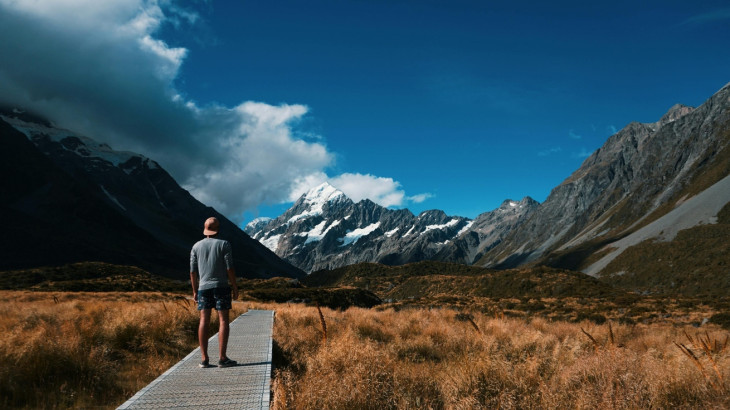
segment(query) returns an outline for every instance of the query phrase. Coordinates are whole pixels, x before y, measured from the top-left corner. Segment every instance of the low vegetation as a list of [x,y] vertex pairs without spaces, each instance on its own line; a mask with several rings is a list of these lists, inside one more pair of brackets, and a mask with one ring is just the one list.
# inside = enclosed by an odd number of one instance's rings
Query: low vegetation
[[[156,292],[150,293],[85,293],[2,291],[0,307],[0,331],[3,335],[0,345],[0,408],[76,408],[103,407],[113,408],[119,405],[197,347],[198,314],[192,302],[179,295]],[[243,307],[238,303],[234,308],[234,316],[243,313]],[[217,321],[213,320],[211,334],[217,332]]]
[[190,289],[190,284],[150,274],[145,270],[132,266],[123,266],[99,262],[81,262],[55,267],[43,267],[2,272],[0,274],[0,289],[9,290],[17,290],[24,289],[46,291],[70,291],[74,292],[83,291],[105,292],[124,291],[184,291]]
[[613,409],[636,408],[728,408],[730,404],[730,350],[727,331],[712,327],[699,332],[695,328],[666,325],[635,325],[552,322],[541,318],[522,319],[494,317],[479,313],[457,312],[447,309],[369,310],[354,308],[343,311],[322,309],[324,321],[320,320],[317,308],[278,305],[274,330],[275,350],[274,408],[369,409],[590,408]]
[[[398,267],[364,264],[314,274],[305,279],[238,280],[243,302],[234,304],[234,316],[250,307],[276,309],[274,336],[274,408],[372,409],[403,408],[723,408],[730,406],[729,298],[642,294],[615,287],[579,273],[542,267],[504,272],[450,264],[425,262]],[[17,286],[24,273],[26,290],[2,290],[0,329],[6,336],[0,344],[0,408],[112,408],[119,405],[196,347],[198,314],[192,301],[188,283],[171,281],[134,268],[86,263],[0,275],[2,287]],[[137,290],[170,289],[166,292]]]
[[396,267],[367,263],[359,264],[328,271],[315,272],[301,282],[309,286],[347,286],[369,289],[385,302],[375,308],[379,310],[390,309],[401,310],[415,308],[446,308],[479,312],[492,316],[503,316],[515,318],[541,318],[553,321],[579,322],[585,320],[600,324],[610,321],[625,324],[644,324],[657,323],[698,326],[717,315],[730,310],[730,299],[726,294],[710,297],[674,296],[670,294],[642,294],[615,287],[582,273],[545,267],[499,271],[469,266],[436,262],[422,262]]
[[696,297],[722,297],[730,294],[730,203],[720,211],[716,224],[698,226],[680,231],[674,240],[668,242],[654,241],[646,241],[625,250],[602,271],[602,279],[616,286],[627,290],[644,291],[656,294],[682,295]]
[[[189,281],[178,281],[155,275],[134,266],[122,266],[99,262],[83,262],[54,267],[46,267],[0,272],[0,289],[11,290],[28,290],[50,292],[171,292],[190,295],[192,290]],[[260,279],[241,279],[237,280],[242,300],[247,301],[272,302],[296,302],[321,305],[333,308],[345,309],[350,306],[372,307],[382,302],[374,293],[363,289],[347,287],[305,288],[298,280],[286,278]]]
[[421,297],[432,297],[444,294],[496,298],[524,297],[533,298],[566,297],[615,297],[625,293],[582,273],[546,267],[541,267],[526,269],[496,270],[450,263],[426,261],[399,266],[389,266],[372,263],[361,263],[327,271],[314,272],[302,281],[307,286],[351,286],[370,290],[383,299],[403,299]]

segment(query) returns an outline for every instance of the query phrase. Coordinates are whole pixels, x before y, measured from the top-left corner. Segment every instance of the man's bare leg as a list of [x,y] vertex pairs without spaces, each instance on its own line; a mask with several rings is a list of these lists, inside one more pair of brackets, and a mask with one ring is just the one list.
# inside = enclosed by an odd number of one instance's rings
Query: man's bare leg
[[203,361],[209,360],[208,351],[208,330],[210,322],[211,309],[205,309],[200,311],[200,319],[198,333],[199,342]]
[[218,310],[219,328],[219,349],[220,359],[223,360],[226,358],[227,347],[229,336],[229,310]]

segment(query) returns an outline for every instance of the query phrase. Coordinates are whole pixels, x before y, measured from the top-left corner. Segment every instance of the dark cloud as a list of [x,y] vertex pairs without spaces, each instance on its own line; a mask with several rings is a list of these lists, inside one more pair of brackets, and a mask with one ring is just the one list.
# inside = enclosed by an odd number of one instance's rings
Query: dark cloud
[[[292,127],[309,111],[305,105],[276,105],[247,101],[234,107],[200,106],[183,96],[174,86],[180,67],[187,55],[187,49],[170,47],[154,36],[161,26],[182,27],[200,21],[195,11],[183,8],[171,1],[139,0],[0,0],[0,102],[41,114],[59,126],[104,142],[116,149],[141,153],[157,161],[197,198],[235,220],[260,205],[287,202],[328,178],[325,169],[335,160],[319,137],[296,132]],[[396,180],[369,175],[345,174],[331,179],[342,184],[345,192],[358,197],[368,197],[385,205],[402,205],[405,194]],[[428,196],[412,196],[415,203]],[[349,183],[355,176],[360,183],[355,185]]]
[[[305,106],[273,106],[261,103],[245,103],[233,108],[217,106],[198,107],[180,95],[172,84],[187,53],[185,49],[170,47],[152,36],[167,17],[158,3],[135,0],[113,1],[20,2],[0,0],[0,102],[25,108],[45,116],[57,125],[107,143],[116,149],[139,152],[157,160],[183,185],[200,199],[234,218],[263,203],[287,201],[296,178],[320,172],[332,162],[332,156],[323,144],[302,141],[293,136],[290,124],[308,112]],[[194,13],[169,4],[171,16],[178,20],[183,16],[189,23],[197,20]]]

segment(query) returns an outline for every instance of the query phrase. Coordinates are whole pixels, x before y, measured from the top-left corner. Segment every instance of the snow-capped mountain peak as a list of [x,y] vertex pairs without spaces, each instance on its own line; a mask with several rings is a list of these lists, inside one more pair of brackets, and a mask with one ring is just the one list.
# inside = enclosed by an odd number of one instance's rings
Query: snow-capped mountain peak
[[510,202],[514,204],[509,212],[495,210],[490,221],[478,224],[467,218],[456,216],[449,216],[442,210],[426,210],[416,216],[407,209],[397,210],[388,209],[366,199],[355,203],[344,194],[328,183],[324,183],[303,194],[290,209],[276,219],[260,223],[252,222],[247,225],[245,231],[284,259],[308,272],[332,268],[365,261],[389,264],[401,264],[428,259],[470,263],[483,252],[482,242],[497,243],[529,210],[524,201],[506,201],[508,208]]
[[321,215],[326,204],[339,201],[349,201],[346,195],[328,183],[325,182],[309,191],[298,200],[293,209],[297,210],[296,214],[292,216],[288,219],[288,223],[293,223],[299,220]]
[[345,194],[326,182],[325,182],[320,185],[314,188],[307,192],[304,196],[304,201],[314,207],[321,206],[325,203],[336,199],[340,197],[345,196]]
[[253,220],[246,225],[246,228],[253,227],[270,222],[273,219],[269,217],[260,217]]

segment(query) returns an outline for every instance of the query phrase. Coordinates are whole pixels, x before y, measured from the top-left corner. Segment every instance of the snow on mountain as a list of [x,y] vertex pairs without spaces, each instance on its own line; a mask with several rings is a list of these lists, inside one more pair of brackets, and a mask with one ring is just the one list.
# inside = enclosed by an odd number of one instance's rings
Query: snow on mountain
[[108,162],[114,166],[119,167],[129,174],[131,170],[131,168],[123,166],[133,159],[139,159],[147,165],[150,169],[159,168],[158,164],[139,154],[125,151],[115,151],[109,145],[98,142],[90,138],[77,135],[67,130],[52,127],[37,123],[23,121],[22,119],[0,115],[3,120],[11,125],[17,130],[23,133],[29,140],[33,141],[36,139],[46,137],[52,141],[60,143],[63,148],[79,156],[94,159],[99,159]]
[[[244,230],[287,261],[308,272],[326,268],[333,268],[364,261],[391,264],[400,264],[430,259],[456,261],[448,252],[442,257],[437,255],[446,248],[479,246],[480,239],[470,240],[466,246],[458,238],[471,232],[475,222],[467,218],[446,215],[443,211],[436,210],[426,211],[416,216],[407,210],[390,210],[365,199],[356,204],[343,193],[328,183],[324,183],[301,196],[290,209],[276,219],[265,221],[251,221]],[[510,213],[510,219],[519,214],[523,202],[515,202],[515,210]]]
[[528,196],[519,201],[506,200],[496,209],[479,215],[475,220],[471,221],[459,231],[451,242],[446,244],[435,257],[439,260],[470,264],[475,263],[486,252],[503,241],[507,234],[527,220],[532,213],[539,207],[539,203]]
[[264,225],[268,223],[273,219],[269,217],[260,217],[253,220],[246,225],[247,228],[252,227],[254,227]]
[[270,250],[276,253],[276,252],[278,248],[280,239],[282,235],[280,234],[276,235],[270,236],[264,239],[261,239],[260,242]]
[[459,237],[466,232],[470,230],[474,223],[474,221],[469,221],[456,235],[456,237]]
[[420,233],[422,235],[428,231],[437,229],[438,230],[442,230],[454,226],[460,222],[459,219],[453,219],[451,220],[445,224],[440,224],[428,225],[426,226],[424,231]]
[[378,223],[371,224],[364,228],[358,228],[353,231],[347,232],[344,238],[340,239],[343,242],[341,246],[346,246],[357,242],[361,238],[370,234],[380,227],[381,223],[377,222]]
[[263,232],[264,228],[271,222],[272,218],[266,217],[262,217],[254,219],[245,226],[244,231],[248,233],[252,237],[255,239],[259,239],[259,237]]
[[333,228],[339,225],[340,221],[339,220],[335,221],[328,226],[327,225],[328,220],[324,220],[310,231],[303,233],[301,233],[298,235],[306,237],[305,245],[311,242],[319,241]]
[[292,216],[287,222],[292,223],[304,218],[321,215],[324,205],[329,202],[334,201],[345,196],[344,193],[338,190],[326,182],[307,192],[301,200],[307,208],[305,212]]
[[396,227],[396,228],[390,231],[386,232],[385,233],[384,235],[389,238],[393,236],[396,232],[398,232],[400,228],[398,227]]

